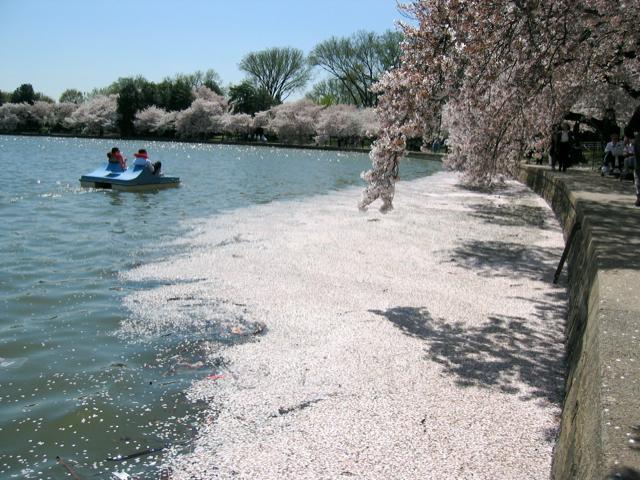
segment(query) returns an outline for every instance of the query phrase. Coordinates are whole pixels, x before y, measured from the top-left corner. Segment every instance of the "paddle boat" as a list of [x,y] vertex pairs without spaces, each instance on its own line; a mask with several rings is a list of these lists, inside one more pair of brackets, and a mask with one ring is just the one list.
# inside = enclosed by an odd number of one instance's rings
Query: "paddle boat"
[[180,177],[169,177],[161,175],[154,175],[145,166],[132,166],[125,170],[117,163],[113,163],[109,162],[90,173],[81,176],[80,181],[82,187],[110,189],[124,191],[138,191],[159,189],[179,186],[180,181]]

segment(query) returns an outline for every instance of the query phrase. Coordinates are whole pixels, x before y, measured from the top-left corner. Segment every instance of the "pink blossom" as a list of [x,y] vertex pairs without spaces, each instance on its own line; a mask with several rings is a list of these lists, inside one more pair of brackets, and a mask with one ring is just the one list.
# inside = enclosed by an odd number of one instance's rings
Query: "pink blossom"
[[371,152],[373,168],[363,176],[370,182],[359,205],[363,209],[378,198],[382,198],[384,211],[392,207],[394,179],[392,174],[402,153],[407,138],[421,136],[426,140],[448,129],[451,150],[444,162],[448,167],[461,171],[468,180],[478,183],[489,183],[502,175],[513,175],[529,149],[542,147],[541,137],[548,138],[553,124],[561,120],[570,111],[590,110],[596,114],[612,108],[623,121],[637,107],[640,96],[640,68],[636,50],[640,40],[640,10],[638,2],[619,2],[611,0],[588,0],[581,2],[564,0],[507,1],[417,0],[400,7],[404,12],[415,19],[415,24],[401,24],[405,36],[401,66],[383,75],[375,88],[381,94],[377,110],[382,132]]
[[117,118],[117,95],[111,95],[107,96],[101,95],[97,95],[79,106],[64,122],[68,127],[86,134],[98,134],[107,131],[115,131]]

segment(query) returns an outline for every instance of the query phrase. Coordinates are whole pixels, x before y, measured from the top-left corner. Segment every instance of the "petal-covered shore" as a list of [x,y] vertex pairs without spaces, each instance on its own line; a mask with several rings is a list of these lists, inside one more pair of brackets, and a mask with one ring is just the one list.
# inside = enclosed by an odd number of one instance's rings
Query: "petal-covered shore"
[[551,283],[563,246],[562,232],[551,211],[540,198],[515,181],[492,193],[463,188],[454,173],[441,174],[397,185],[394,211],[385,215],[373,210],[363,213],[357,210],[358,189],[349,189],[300,201],[278,202],[227,212],[200,224],[186,241],[190,254],[169,261],[142,266],[126,274],[128,279],[157,281],[158,286],[131,295],[126,301],[133,314],[121,328],[132,335],[160,335],[176,331],[207,332],[244,338],[211,349],[219,369],[206,373],[188,392],[190,399],[207,401],[210,412],[188,451],[168,458],[173,479],[244,478],[267,479],[296,478],[548,479],[561,406],[564,372],[563,336],[566,290]]

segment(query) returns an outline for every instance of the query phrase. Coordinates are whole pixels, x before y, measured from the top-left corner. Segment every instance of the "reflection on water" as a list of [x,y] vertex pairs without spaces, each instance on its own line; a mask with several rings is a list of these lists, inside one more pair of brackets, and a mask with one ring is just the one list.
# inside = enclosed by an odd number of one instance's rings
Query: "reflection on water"
[[[135,266],[187,253],[189,246],[177,242],[196,221],[228,209],[322,193],[360,184],[359,174],[371,164],[364,154],[154,142],[116,142],[129,158],[139,148],[146,147],[154,160],[161,160],[165,173],[182,177],[181,188],[140,193],[80,189],[78,178],[96,167],[113,143],[105,140],[89,140],[0,136],[0,213],[3,225],[0,241],[0,478],[69,478],[65,469],[54,461],[58,455],[83,478],[106,478],[106,472],[126,470],[151,477],[165,447],[188,449],[195,425],[202,421],[199,406],[188,403],[182,393],[192,380],[215,374],[220,365],[201,361],[230,340],[213,327],[208,338],[192,338],[183,332],[150,339],[126,339],[116,335],[121,322],[130,316],[122,301],[125,294],[154,285],[126,283],[117,274]],[[432,162],[410,159],[403,166],[403,178],[408,179],[433,173],[439,166]],[[127,460],[124,456],[146,452]]]
[[123,205],[123,196],[119,193],[121,192],[111,191],[108,196],[109,196],[109,201],[111,206],[119,206]]

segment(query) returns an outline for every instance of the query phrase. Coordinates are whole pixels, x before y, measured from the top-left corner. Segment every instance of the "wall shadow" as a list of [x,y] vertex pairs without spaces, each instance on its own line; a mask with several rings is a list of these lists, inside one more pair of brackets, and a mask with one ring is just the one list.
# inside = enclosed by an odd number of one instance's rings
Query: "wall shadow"
[[555,272],[556,264],[562,253],[562,248],[544,248],[503,241],[491,241],[471,240],[450,251],[450,262],[454,262],[465,268],[472,269],[482,276],[512,277],[516,278],[524,276],[528,278],[551,280]]
[[546,220],[549,216],[548,211],[541,207],[521,204],[510,204],[498,205],[482,203],[469,206],[473,211],[470,216],[481,220],[492,225],[522,227],[537,227],[543,229],[550,228]]
[[515,189],[503,182],[497,182],[492,184],[486,185],[479,185],[468,182],[462,182],[455,185],[458,189],[481,194],[496,195],[501,195],[510,197],[516,195]]
[[604,202],[585,200],[580,200],[580,206],[585,214],[589,219],[589,225],[592,230],[592,236],[596,245],[599,267],[605,269],[625,269],[640,270],[640,264],[640,234],[640,212],[637,208],[632,206],[632,198],[627,205],[619,202]]
[[369,310],[370,312],[384,317],[406,335],[425,341],[427,358],[441,365],[447,375],[453,375],[457,384],[462,387],[474,386],[499,389],[507,393],[520,395],[524,400],[543,399],[559,405],[562,401],[564,388],[564,346],[558,343],[555,332],[546,332],[535,331],[527,326],[527,320],[521,317],[497,315],[489,317],[486,322],[478,326],[466,326],[459,322],[447,322],[442,319],[433,318],[425,307],[400,306],[384,310]]

